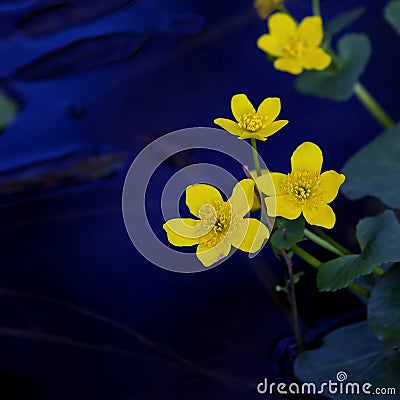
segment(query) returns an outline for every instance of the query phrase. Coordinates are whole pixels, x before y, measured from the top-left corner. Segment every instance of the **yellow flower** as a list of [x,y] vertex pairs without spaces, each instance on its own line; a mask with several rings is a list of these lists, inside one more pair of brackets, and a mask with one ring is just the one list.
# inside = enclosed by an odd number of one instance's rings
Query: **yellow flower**
[[215,187],[205,184],[197,184],[189,186],[186,190],[186,203],[191,213],[200,219],[185,218],[181,219],[172,219],[166,222],[163,227],[167,234],[169,242],[176,246],[187,246],[198,245],[196,252],[198,258],[204,266],[208,267],[229,254],[232,245],[240,250],[251,253],[257,252],[270,235],[266,226],[256,219],[244,217],[252,207],[254,192],[254,181],[250,179],[244,179],[235,185],[231,197],[225,202],[219,191]]
[[237,122],[228,119],[220,118],[214,120],[214,123],[220,126],[224,129],[242,139],[247,139],[252,138],[264,141],[269,137],[285,126],[289,122],[286,120],[281,120],[275,121],[281,110],[280,98],[267,98],[259,105],[257,112],[245,94],[237,94],[232,97],[231,104],[232,113]]
[[298,26],[295,20],[290,16],[284,13],[275,13],[268,19],[269,34],[264,34],[258,39],[257,44],[260,49],[277,58],[274,62],[274,67],[278,70],[285,71],[296,75],[302,73],[303,69],[312,70],[325,70],[331,63],[331,56],[320,47],[323,37],[322,19],[318,16],[305,17]]
[[309,224],[316,225],[330,229],[334,226],[336,219],[335,215],[332,209],[328,204],[332,202],[337,196],[339,188],[345,179],[344,175],[331,170],[321,173],[323,158],[321,150],[316,144],[309,142],[305,142],[298,147],[294,152],[291,158],[292,172],[287,175],[280,173],[270,173],[270,180],[264,175],[256,179],[256,183],[259,189],[268,196],[265,200],[268,214],[272,216],[280,216],[292,220],[298,218],[302,213]]
[[255,0],[254,2],[254,6],[258,14],[261,19],[266,19],[270,13],[271,13],[279,7],[283,5],[283,0]]

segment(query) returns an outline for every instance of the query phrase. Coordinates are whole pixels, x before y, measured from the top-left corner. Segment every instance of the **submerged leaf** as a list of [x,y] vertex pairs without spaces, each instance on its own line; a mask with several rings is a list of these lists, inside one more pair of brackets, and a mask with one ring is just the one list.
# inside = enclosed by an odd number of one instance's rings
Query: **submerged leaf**
[[16,71],[15,78],[21,80],[35,80],[67,75],[78,74],[91,69],[113,63],[130,59],[140,52],[149,39],[149,35],[145,33],[123,33],[119,34],[111,34],[79,40],[45,55],[23,66]]
[[89,21],[116,11],[133,3],[136,0],[98,0],[94,3],[84,0],[72,0],[70,1],[60,1],[52,4],[46,7],[35,10],[23,17],[20,23],[20,29],[24,35],[34,37],[40,35],[50,34],[67,28],[71,26]]

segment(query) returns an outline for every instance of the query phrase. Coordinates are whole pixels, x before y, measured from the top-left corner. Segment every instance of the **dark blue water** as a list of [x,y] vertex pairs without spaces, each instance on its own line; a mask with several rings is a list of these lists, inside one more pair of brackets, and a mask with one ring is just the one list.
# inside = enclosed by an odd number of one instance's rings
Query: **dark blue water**
[[[257,398],[253,385],[265,377],[278,378],[273,353],[277,339],[291,335],[290,321],[281,310],[286,305],[285,298],[274,293],[274,286],[283,282],[281,266],[268,249],[251,262],[238,252],[221,266],[205,274],[181,275],[162,270],[145,261],[131,244],[124,227],[121,210],[121,192],[126,171],[134,157],[149,141],[178,128],[212,125],[213,118],[228,115],[231,95],[245,92],[255,104],[266,97],[280,96],[283,104],[282,117],[291,121],[286,129],[259,147],[270,169],[288,171],[291,152],[304,140],[311,140],[323,147],[327,169],[340,169],[351,154],[380,133],[380,127],[354,98],[344,104],[302,96],[294,90],[292,76],[276,72],[254,44],[266,28],[252,9],[252,1],[139,0],[132,2],[57,2],[33,0],[0,2],[0,62],[1,89],[20,102],[21,112],[0,138],[1,187],[9,187],[1,202],[0,330],[0,395],[5,399],[218,399]],[[362,80],[395,119],[399,115],[396,99],[399,70],[394,62],[400,40],[382,18],[382,2],[350,0],[343,2],[327,0],[321,4],[327,17],[365,3],[369,9],[348,31],[368,33],[373,44],[373,57]],[[299,287],[305,330],[325,325],[349,305],[357,310],[360,304],[348,294],[321,295],[316,305],[313,272],[306,269],[310,274]],[[339,198],[336,207],[339,223],[333,235],[352,247],[351,221],[371,206],[364,202],[351,203]],[[298,18],[310,12],[309,1],[287,0],[287,5]],[[177,159],[160,170],[160,182],[177,171]],[[134,334],[100,319],[102,315],[134,330]],[[67,306],[64,302],[91,310],[96,317]],[[155,219],[159,215],[157,207],[151,208]],[[148,339],[138,340],[138,333]],[[296,269],[306,268],[299,262]]]

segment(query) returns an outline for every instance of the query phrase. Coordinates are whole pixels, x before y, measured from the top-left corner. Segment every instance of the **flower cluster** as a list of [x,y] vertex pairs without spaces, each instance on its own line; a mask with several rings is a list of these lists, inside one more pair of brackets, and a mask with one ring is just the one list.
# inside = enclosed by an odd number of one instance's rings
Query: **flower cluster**
[[205,267],[210,266],[228,255],[232,246],[246,252],[253,253],[258,251],[269,236],[268,228],[255,218],[244,218],[253,205],[254,191],[254,181],[250,179],[244,179],[234,186],[231,197],[225,202],[219,191],[215,187],[205,184],[197,184],[189,186],[186,190],[186,203],[192,213],[197,219],[188,218],[178,219],[172,219],[166,222],[163,227],[167,233],[169,242],[176,246],[190,246],[197,245],[196,255]]

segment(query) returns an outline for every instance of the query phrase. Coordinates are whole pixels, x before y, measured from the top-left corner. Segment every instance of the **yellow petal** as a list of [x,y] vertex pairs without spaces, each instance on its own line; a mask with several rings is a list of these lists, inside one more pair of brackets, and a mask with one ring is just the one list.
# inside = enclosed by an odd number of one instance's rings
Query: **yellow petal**
[[239,120],[243,115],[251,113],[255,113],[255,110],[252,104],[248,98],[245,94],[238,94],[234,96],[233,95],[231,102],[231,106],[232,112],[237,121],[239,121]]
[[261,36],[260,36],[258,40],[257,41],[257,45],[260,49],[269,54],[273,56],[282,56],[284,53],[282,49],[281,42],[275,37],[269,34],[265,34]]
[[287,175],[280,173],[269,173],[256,178],[256,185],[260,191],[268,196],[277,196],[283,194],[282,187],[282,181],[287,178]]
[[172,244],[176,246],[191,246],[199,243],[199,239],[196,227],[200,224],[200,221],[189,218],[185,218],[181,219],[177,218],[178,219],[172,219],[166,222],[163,226],[163,229],[167,232],[168,241]]
[[199,210],[203,205],[208,204],[214,207],[215,202],[222,202],[223,200],[219,190],[214,187],[210,185],[204,184],[196,184],[189,186],[186,190],[186,203],[189,208],[191,213],[197,216],[199,212]]
[[295,35],[297,31],[297,25],[294,19],[285,13],[274,13],[268,20],[269,33],[274,37],[281,41],[285,41],[289,39]]
[[330,55],[320,48],[313,48],[306,52],[301,59],[301,62],[304,68],[310,70],[320,70],[318,71],[324,70],[330,66],[332,60]]
[[271,123],[276,119],[279,114],[281,110],[281,102],[279,98],[268,98],[264,100],[263,101],[258,108],[257,113],[261,116],[266,117],[266,123],[270,124]]
[[240,136],[243,132],[243,131],[236,122],[235,122],[231,120],[222,118],[214,119],[214,123],[218,125],[224,129],[225,130],[237,136]]
[[321,202],[316,204],[311,202],[312,203],[306,203],[303,208],[303,214],[306,220],[309,224],[323,227],[329,229],[333,227],[335,223],[336,219],[335,215],[331,207],[326,204]]
[[289,121],[285,120],[278,120],[268,125],[264,128],[260,129],[260,130],[255,132],[254,135],[257,139],[262,139],[271,136],[288,124]]
[[268,215],[275,217],[276,216],[280,216],[292,220],[297,219],[300,215],[302,210],[300,204],[291,197],[287,195],[282,195],[274,197],[267,197],[265,200]]
[[312,46],[318,46],[321,44],[323,37],[323,27],[322,20],[320,16],[310,16],[312,17],[307,17],[302,20],[298,28],[298,34],[302,36],[306,41],[307,45]]
[[229,198],[229,202],[231,205],[232,209],[236,212],[239,217],[242,217],[248,213],[252,207],[254,199],[254,181],[251,179],[243,179],[235,185],[232,192],[232,196]]
[[252,218],[243,219],[242,224],[232,237],[232,245],[237,248],[245,252],[252,253],[256,252],[260,249],[263,244],[269,237],[269,231],[266,226],[256,219]]
[[278,59],[274,61],[274,65],[275,69],[282,71],[288,72],[294,75],[298,75],[302,73],[303,69],[303,68],[300,62],[296,59],[288,57],[283,57],[285,58],[278,58]]
[[332,202],[336,197],[338,193],[340,187],[345,180],[345,176],[336,172],[337,171],[329,170],[320,175],[320,182],[322,194],[322,200],[327,203]]
[[225,257],[229,254],[231,247],[231,243],[227,239],[223,240],[214,247],[210,248],[200,243],[196,251],[196,256],[205,267],[208,267],[217,262],[221,259]]
[[310,142],[304,142],[295,150],[291,158],[292,172],[301,171],[310,171],[315,172],[319,174],[321,171],[323,161],[323,157],[321,149],[315,144]]

